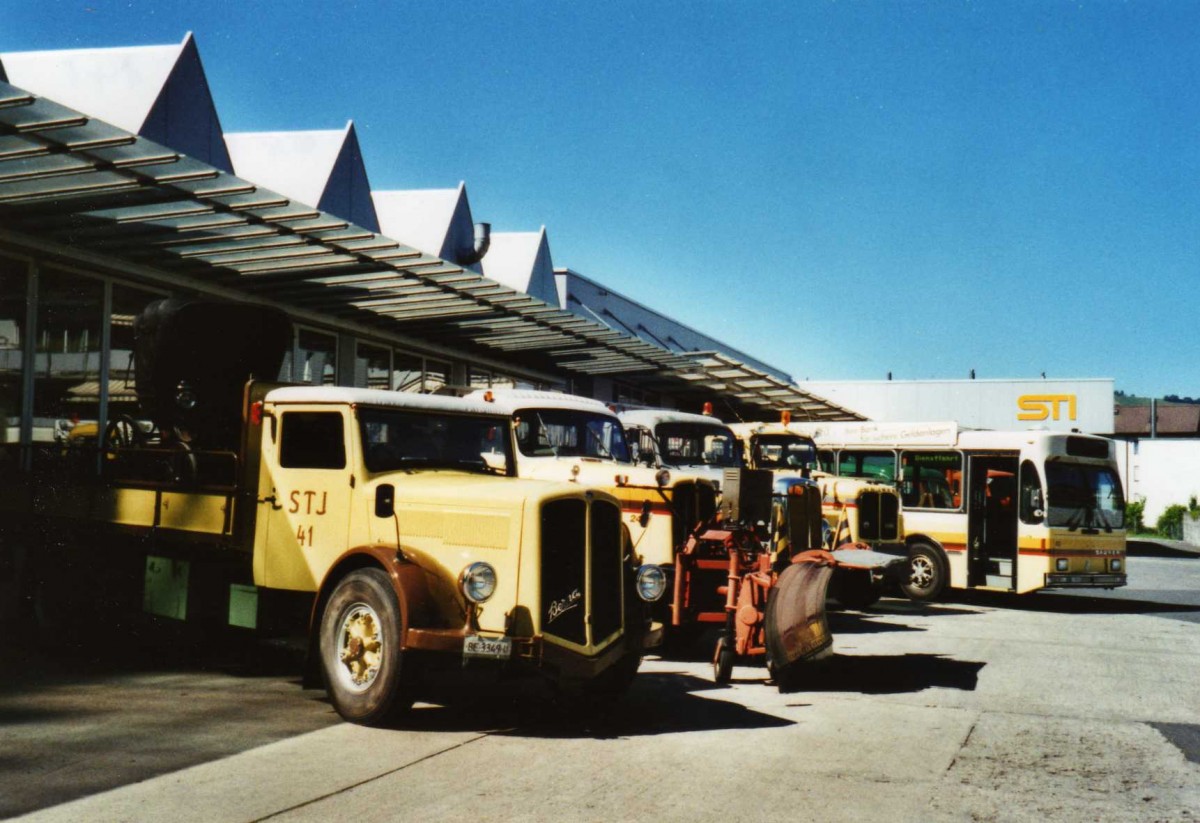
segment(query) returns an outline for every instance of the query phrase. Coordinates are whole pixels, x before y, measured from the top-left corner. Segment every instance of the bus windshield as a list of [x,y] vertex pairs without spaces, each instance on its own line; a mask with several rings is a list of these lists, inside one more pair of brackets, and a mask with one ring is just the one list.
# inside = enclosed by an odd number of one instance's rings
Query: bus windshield
[[777,469],[797,469],[814,467],[817,461],[815,444],[810,440],[795,435],[766,434],[757,436],[753,441],[754,455],[754,465],[760,468]]
[[560,409],[521,409],[515,419],[516,436],[519,450],[525,456],[586,457],[612,460],[623,463],[631,462],[622,427],[618,419],[602,414],[578,410]]
[[741,458],[737,450],[732,432],[723,426],[673,422],[659,424],[656,428],[656,436],[662,451],[662,459],[666,462],[677,466],[702,465],[737,468],[741,465]]
[[1075,529],[1111,529],[1124,527],[1124,501],[1120,481],[1113,470],[1105,466],[1067,463],[1055,461],[1046,464],[1047,483],[1047,526]]

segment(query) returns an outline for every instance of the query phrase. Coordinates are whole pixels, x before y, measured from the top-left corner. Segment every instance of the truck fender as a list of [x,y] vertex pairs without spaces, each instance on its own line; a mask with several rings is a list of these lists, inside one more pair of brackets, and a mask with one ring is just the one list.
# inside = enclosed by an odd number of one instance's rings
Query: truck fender
[[368,567],[380,568],[387,573],[399,605],[402,625],[402,644],[406,644],[407,632],[414,627],[433,627],[445,623],[440,618],[425,569],[405,557],[394,548],[383,546],[361,546],[347,551],[332,564],[322,581],[315,598],[310,616],[308,636],[308,663],[306,667],[306,681],[320,682],[319,664],[320,658],[318,646],[322,613],[326,603],[340,580],[352,571]]

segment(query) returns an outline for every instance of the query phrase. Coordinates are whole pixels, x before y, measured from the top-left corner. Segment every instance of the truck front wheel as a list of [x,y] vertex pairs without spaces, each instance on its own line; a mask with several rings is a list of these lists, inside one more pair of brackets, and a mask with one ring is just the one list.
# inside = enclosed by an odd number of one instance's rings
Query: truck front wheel
[[323,610],[320,631],[320,655],[326,687],[334,707],[345,720],[366,725],[376,725],[409,708],[413,701],[406,683],[408,675],[400,646],[401,622],[399,605],[385,572],[374,567],[351,572],[337,584]]

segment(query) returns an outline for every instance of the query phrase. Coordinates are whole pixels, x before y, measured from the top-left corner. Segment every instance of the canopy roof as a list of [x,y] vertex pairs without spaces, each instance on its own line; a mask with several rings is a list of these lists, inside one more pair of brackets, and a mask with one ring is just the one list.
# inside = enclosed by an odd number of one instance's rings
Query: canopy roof
[[0,225],[9,239],[29,237],[65,250],[79,250],[121,263],[141,265],[235,291],[249,298],[315,312],[462,351],[505,360],[533,370],[591,376],[612,376],[693,401],[721,394],[760,413],[787,408],[808,419],[860,419],[857,415],[722,355],[675,354],[559,308],[328,213],[300,203],[146,139],[0,81]]

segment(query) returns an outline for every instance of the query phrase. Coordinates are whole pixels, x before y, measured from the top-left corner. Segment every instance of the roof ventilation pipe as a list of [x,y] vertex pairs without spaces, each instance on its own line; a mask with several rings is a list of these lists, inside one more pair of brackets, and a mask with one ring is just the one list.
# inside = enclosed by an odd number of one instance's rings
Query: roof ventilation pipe
[[474,240],[473,245],[470,249],[460,250],[457,256],[457,263],[464,266],[470,266],[480,261],[486,254],[490,246],[490,223],[482,222],[474,224]]

